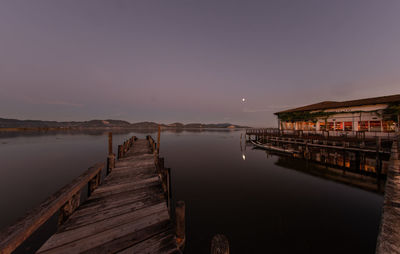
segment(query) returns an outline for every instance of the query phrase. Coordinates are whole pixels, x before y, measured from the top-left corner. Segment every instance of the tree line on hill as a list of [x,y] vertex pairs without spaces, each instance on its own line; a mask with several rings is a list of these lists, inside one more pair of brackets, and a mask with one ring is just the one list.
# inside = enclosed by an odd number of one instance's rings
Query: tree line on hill
[[198,123],[191,123],[187,124],[179,123],[165,124],[161,124],[153,122],[146,122],[130,123],[126,121],[120,120],[114,120],[110,119],[104,120],[76,121],[69,121],[63,122],[53,121],[31,120],[24,120],[12,119],[0,118],[0,128],[121,128],[144,129],[151,129],[156,128],[160,125],[164,128],[184,129],[195,128],[245,128],[248,126],[242,126],[229,123],[206,124]]

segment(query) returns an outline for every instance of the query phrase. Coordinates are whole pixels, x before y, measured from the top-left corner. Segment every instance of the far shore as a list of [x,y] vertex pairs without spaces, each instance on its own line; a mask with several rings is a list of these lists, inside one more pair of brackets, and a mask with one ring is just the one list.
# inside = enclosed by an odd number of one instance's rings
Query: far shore
[[[88,131],[92,130],[105,131],[116,131],[143,130],[156,131],[159,127],[26,127],[4,128],[0,128],[0,132],[13,132],[36,131],[71,131],[69,130],[76,131]],[[221,127],[217,128],[197,127],[189,127],[191,128],[183,127],[170,127],[162,126],[162,130],[180,130],[184,131],[185,130],[239,130],[249,128],[247,127]]]

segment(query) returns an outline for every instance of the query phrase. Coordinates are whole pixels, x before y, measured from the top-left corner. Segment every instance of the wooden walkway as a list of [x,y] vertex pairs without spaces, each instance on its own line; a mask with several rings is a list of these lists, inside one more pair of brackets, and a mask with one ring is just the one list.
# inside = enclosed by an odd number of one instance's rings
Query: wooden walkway
[[68,219],[59,229],[37,252],[41,254],[61,253],[181,253],[177,247],[174,227],[171,221],[161,181],[156,169],[154,156],[148,140],[136,140],[133,145],[123,158],[117,161],[114,168],[104,181],[91,195]]

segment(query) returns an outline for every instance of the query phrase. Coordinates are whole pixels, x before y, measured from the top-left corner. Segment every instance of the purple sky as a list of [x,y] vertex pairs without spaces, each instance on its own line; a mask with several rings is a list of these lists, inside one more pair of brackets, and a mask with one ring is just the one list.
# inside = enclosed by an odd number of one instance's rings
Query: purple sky
[[273,112],[325,100],[344,100],[400,93],[400,1],[396,0],[319,0],[285,1],[185,0],[81,1],[1,0],[0,5],[0,117],[26,119],[60,120],[121,119],[133,122],[144,121],[171,122],[228,122],[258,126],[276,126]]

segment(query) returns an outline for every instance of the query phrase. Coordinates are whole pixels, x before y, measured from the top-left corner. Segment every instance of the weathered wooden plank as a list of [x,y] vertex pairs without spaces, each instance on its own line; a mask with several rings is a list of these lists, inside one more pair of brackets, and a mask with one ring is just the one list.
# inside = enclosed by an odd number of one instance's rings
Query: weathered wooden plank
[[158,204],[138,210],[133,213],[124,214],[110,218],[106,220],[101,221],[88,225],[84,225],[80,227],[65,231],[59,232],[51,237],[49,242],[42,247],[41,250],[50,249],[81,239],[83,239],[112,229],[121,227],[125,224],[130,223],[136,221],[148,220],[158,216],[165,212],[164,208],[163,203],[158,203]]
[[104,244],[96,247],[83,253],[87,254],[91,253],[95,254],[99,254],[114,253],[121,251],[146,240],[156,235],[161,234],[168,235],[173,239],[169,241],[174,241],[173,236],[173,232],[171,232],[172,226],[170,221],[167,220],[160,222],[150,226],[138,231],[131,233],[117,239],[115,239]]
[[164,193],[160,185],[156,185],[143,189],[138,189],[134,191],[130,191],[122,194],[120,193],[112,195],[98,196],[93,197],[93,196],[89,199],[82,205],[79,208],[74,214],[80,213],[82,211],[90,210],[90,212],[95,212],[99,209],[106,209],[109,207],[118,206],[126,202],[127,203],[132,202],[139,201],[146,198],[150,196],[158,196]]
[[79,191],[95,176],[105,167],[104,163],[99,163],[90,168],[72,182],[61,189],[47,199],[37,207],[29,212],[26,216],[13,225],[7,228],[0,233],[0,250],[5,254],[10,253],[14,250],[34,232],[44,223]]
[[[130,150],[127,154],[127,157],[123,158],[117,161],[120,162],[118,163],[133,161],[145,159],[152,158],[153,156],[153,155],[144,151],[145,152],[136,152],[135,154],[129,155],[131,154]],[[137,147],[135,147],[134,150],[137,150]]]
[[125,181],[127,180],[127,179],[131,181],[142,180],[146,178],[157,176],[155,168],[143,168],[137,171],[133,170],[127,170],[123,172],[116,172],[105,179],[104,184],[110,185]]
[[144,160],[136,161],[132,161],[120,163],[116,163],[116,169],[120,168],[121,167],[125,167],[127,166],[132,167],[149,167],[155,164],[153,160],[145,159]]
[[[119,178],[112,179],[112,181],[107,181],[107,185],[103,185],[109,187],[110,187],[123,184],[132,183],[138,183],[142,182],[147,179],[153,178],[158,176],[158,174],[152,173],[153,174],[146,173],[148,174],[142,173],[136,175],[131,173],[129,178],[129,176],[125,177],[127,178],[121,177],[117,177]],[[103,188],[98,188],[101,189]]]
[[146,187],[147,186],[151,186],[151,183],[158,182],[160,177],[156,176],[154,177],[153,177],[138,181],[131,183],[126,183],[117,185],[107,186],[103,186],[103,187],[96,190],[96,194],[107,193],[112,193],[110,192],[116,193],[130,190],[134,190]]
[[173,232],[171,231],[168,231],[155,235],[150,238],[120,252],[117,253],[119,254],[123,254],[144,253],[180,253],[178,249],[174,245],[174,241]]
[[152,181],[154,182],[147,183],[146,185],[136,186],[131,186],[131,188],[123,189],[117,189],[112,191],[100,193],[96,193],[96,191],[93,195],[94,198],[104,198],[108,196],[114,196],[118,194],[122,195],[126,195],[127,193],[142,189],[149,188],[151,188],[155,186],[157,186],[160,184],[156,181]]
[[[36,253],[53,253],[62,254],[77,253],[89,250],[110,241],[111,240],[119,238],[123,236],[143,229],[149,226],[160,222],[165,220],[169,220],[169,215],[167,211],[163,210],[163,211],[149,215],[140,219],[130,218],[131,220],[114,226],[114,227],[108,229],[100,232],[97,232],[91,228],[86,228],[90,233],[86,231],[79,232],[81,237],[77,237],[76,233],[71,236],[74,241],[71,241],[71,238],[60,239],[60,241],[54,240],[49,241]],[[52,238],[57,236],[60,234],[56,234]],[[60,243],[65,243],[61,246]],[[66,243],[65,241],[70,241]]]
[[136,201],[132,203],[126,203],[120,206],[115,206],[111,208],[107,208],[99,210],[96,214],[92,212],[83,214],[78,212],[76,217],[75,215],[68,220],[68,224],[64,225],[61,229],[64,231],[70,230],[87,225],[112,218],[118,216],[129,213],[132,214],[138,211],[138,210],[147,208],[159,204],[164,201],[161,195],[158,197],[148,198],[140,201]]
[[133,155],[129,157],[126,157],[122,159],[118,160],[117,165],[123,165],[127,163],[134,163],[138,161],[144,161],[149,160],[154,156],[151,154],[136,154],[138,155]]

